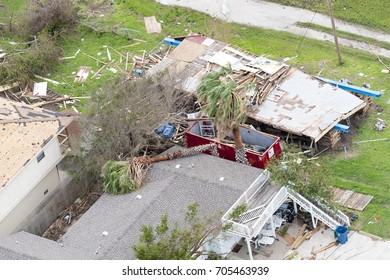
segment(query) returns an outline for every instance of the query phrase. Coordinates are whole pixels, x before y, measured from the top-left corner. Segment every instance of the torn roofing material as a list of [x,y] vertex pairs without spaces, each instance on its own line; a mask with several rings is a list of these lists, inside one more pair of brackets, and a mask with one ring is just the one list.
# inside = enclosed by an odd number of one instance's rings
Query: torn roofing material
[[48,139],[52,137],[69,124],[74,119],[70,116],[12,101],[0,97],[0,161],[2,166],[0,169],[0,188],[6,184],[24,165],[31,158],[42,149]]
[[180,43],[169,56],[149,70],[147,75],[152,76],[159,72],[166,70],[176,77],[177,82],[176,87],[194,94],[203,76],[210,71],[218,71],[221,66],[231,65],[233,72],[231,76],[242,90],[247,84],[254,83],[257,88],[251,92],[245,92],[250,102],[248,116],[262,123],[293,134],[306,136],[317,142],[338,123],[365,107],[366,103],[354,95],[339,88],[335,88],[281,62],[274,61],[264,57],[259,57],[228,45],[205,37],[196,40],[193,34]]
[[313,77],[295,69],[282,83],[267,96],[262,104],[252,107],[248,115],[250,117],[261,122],[279,129],[298,135],[303,135],[315,140],[315,143],[320,139],[339,122],[354,114],[365,106],[365,102],[359,98],[339,88],[335,88],[328,84],[319,81]]

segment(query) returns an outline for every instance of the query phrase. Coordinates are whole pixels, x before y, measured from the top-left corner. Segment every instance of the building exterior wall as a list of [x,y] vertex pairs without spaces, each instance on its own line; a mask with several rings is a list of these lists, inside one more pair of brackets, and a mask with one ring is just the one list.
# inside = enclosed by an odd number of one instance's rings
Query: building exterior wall
[[[54,137],[43,147],[44,148],[28,161],[24,166],[0,191],[0,237],[10,233],[29,215],[31,211],[41,203],[59,183],[59,177],[56,165],[65,157],[61,152],[59,143],[57,137]],[[42,157],[42,151],[45,155],[38,163],[38,158]]]
[[59,214],[79,197],[81,191],[77,183],[72,181],[72,176],[60,170],[60,183],[52,190],[50,189],[46,197],[24,220],[16,229],[15,232],[22,231],[41,236],[57,218]]

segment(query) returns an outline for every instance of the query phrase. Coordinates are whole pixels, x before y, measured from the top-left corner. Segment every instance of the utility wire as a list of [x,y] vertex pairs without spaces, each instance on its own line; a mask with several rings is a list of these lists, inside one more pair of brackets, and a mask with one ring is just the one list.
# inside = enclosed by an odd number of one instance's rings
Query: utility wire
[[311,24],[312,24],[313,21],[315,16],[317,13],[319,9],[319,4],[317,4],[317,7],[308,26],[307,26],[304,34],[301,40],[299,45],[296,50],[296,53],[299,54],[299,51],[306,36]]
[[[376,52],[372,45],[366,41],[364,41],[367,45],[371,52],[381,64],[389,70],[390,70],[390,67],[385,64],[382,60],[381,58]],[[358,11],[354,10],[351,8],[347,8],[347,6],[343,0],[341,0],[342,3],[345,11],[349,11],[350,10],[357,14],[358,16],[363,18],[363,16]],[[352,22],[358,32],[359,32],[360,36],[364,38],[366,36],[364,36],[356,23]],[[350,33],[351,33],[346,23],[344,21],[344,24]],[[361,47],[360,43],[359,44]]]

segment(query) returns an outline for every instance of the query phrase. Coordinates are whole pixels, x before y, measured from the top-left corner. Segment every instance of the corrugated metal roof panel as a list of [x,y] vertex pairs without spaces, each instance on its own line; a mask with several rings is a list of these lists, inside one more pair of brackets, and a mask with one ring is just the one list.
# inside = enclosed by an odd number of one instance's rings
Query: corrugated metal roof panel
[[[279,87],[270,93],[270,98],[265,99],[263,103],[254,107],[249,116],[259,121],[290,132],[299,135],[304,135],[316,140],[326,131],[330,130],[334,125],[354,112],[360,109],[365,105],[364,101],[353,95],[340,89],[335,88],[327,84],[322,84],[311,76],[299,71],[294,71]],[[282,91],[286,93],[278,99],[271,97],[280,96]]]

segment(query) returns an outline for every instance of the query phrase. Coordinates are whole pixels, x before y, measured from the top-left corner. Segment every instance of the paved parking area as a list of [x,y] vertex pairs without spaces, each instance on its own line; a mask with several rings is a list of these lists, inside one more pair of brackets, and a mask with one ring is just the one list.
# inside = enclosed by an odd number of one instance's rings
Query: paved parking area
[[[314,259],[317,260],[390,260],[390,241],[381,240],[376,240],[369,236],[355,231],[348,232],[348,241],[344,244],[339,244],[321,252],[313,256],[312,252],[320,249],[336,241],[333,230],[329,229],[321,229],[308,240],[304,242],[299,246],[293,259],[300,260]],[[272,245],[268,245],[256,251],[253,244],[252,246],[253,260],[281,260],[294,252],[286,241],[279,237]],[[231,252],[226,259],[235,260],[250,260],[246,242],[242,240],[238,243],[244,246],[236,253]],[[302,224],[296,221],[289,225],[288,233],[292,236],[296,235]]]

